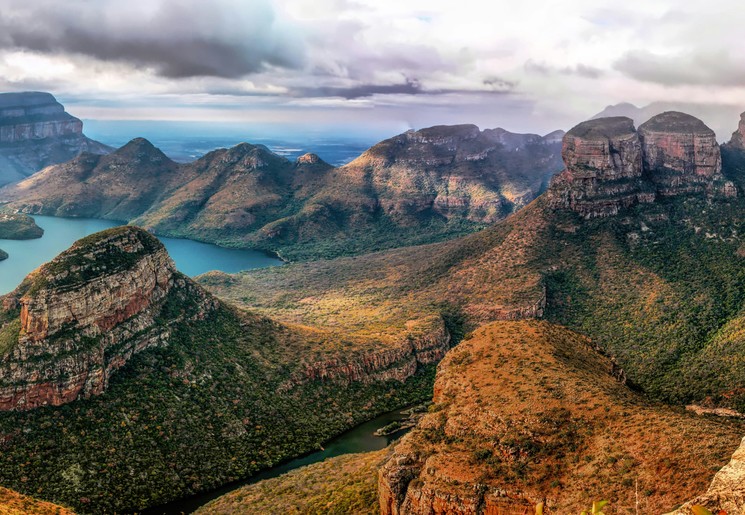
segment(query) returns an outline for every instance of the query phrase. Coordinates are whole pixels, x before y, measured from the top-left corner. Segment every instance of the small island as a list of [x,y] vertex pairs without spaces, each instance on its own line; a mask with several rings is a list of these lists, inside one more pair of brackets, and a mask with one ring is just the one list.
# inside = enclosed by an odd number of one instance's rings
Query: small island
[[1,249],[0,250],[0,261],[2,261],[8,258],[9,256],[6,252]]
[[[44,233],[43,229],[36,224],[33,218],[28,215],[0,212],[0,239],[4,239],[23,240],[41,238]],[[8,258],[6,253],[5,258]],[[4,259],[2,256],[0,259]]]

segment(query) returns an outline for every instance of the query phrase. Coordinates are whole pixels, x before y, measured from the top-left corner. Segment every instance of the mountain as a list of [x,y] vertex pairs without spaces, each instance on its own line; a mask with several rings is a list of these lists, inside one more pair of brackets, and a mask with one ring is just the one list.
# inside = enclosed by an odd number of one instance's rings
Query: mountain
[[0,94],[0,185],[24,179],[47,166],[64,162],[83,152],[102,154],[108,153],[111,148],[84,136],[82,122],[66,112],[63,106],[50,93],[32,92]]
[[[742,222],[745,218],[745,154],[738,146],[739,130],[729,144],[718,146],[709,127],[689,115],[668,111],[635,128],[631,120],[618,117],[579,124],[563,138],[564,171],[556,177],[545,194],[510,217],[478,233],[452,241],[361,256],[235,274],[209,273],[198,281],[219,296],[279,320],[359,334],[385,334],[388,339],[407,330],[408,320],[442,316],[454,338],[467,337],[443,361],[434,395],[440,407],[397,449],[387,487],[381,486],[383,504],[394,513],[430,513],[429,509],[447,511],[449,499],[463,500],[462,511],[470,514],[481,501],[504,507],[503,500],[488,498],[494,491],[526,493],[527,498],[510,497],[519,511],[540,500],[539,485],[547,486],[559,514],[607,495],[624,507],[635,500],[635,477],[648,483],[665,478],[639,494],[654,510],[670,509],[701,492],[739,444],[743,428],[737,419],[698,418],[662,404],[691,405],[704,412],[722,408],[745,410],[742,334],[745,285]],[[488,414],[513,422],[486,428],[479,423]],[[584,405],[576,392],[588,390],[602,400]],[[505,321],[543,318],[539,325],[509,326]],[[698,460],[710,460],[709,469],[691,473]],[[588,435],[619,445],[591,450],[598,443]],[[528,350],[521,362],[510,357],[518,353],[521,340]],[[698,445],[710,440],[718,450],[712,454]],[[553,407],[560,411],[542,418],[532,415]],[[638,444],[648,441],[649,455]],[[526,367],[540,357],[541,366]],[[559,477],[557,487],[547,478]]]
[[331,257],[441,240],[476,231],[524,206],[544,189],[551,175],[560,169],[560,130],[546,136],[515,134],[499,129],[481,131],[476,126],[440,126],[406,133],[377,144],[354,161],[340,168],[334,168],[312,153],[291,162],[261,145],[242,144],[232,148],[216,150],[190,164],[176,165],[146,141],[137,139],[106,157],[85,154],[65,164],[51,167],[31,178],[0,190],[0,198],[13,209],[36,214],[95,217],[128,221],[159,234],[272,251],[292,260]]
[[707,486],[712,469],[720,467],[737,446],[745,426],[742,421],[730,424],[650,402],[623,385],[623,372],[609,359],[600,355],[588,339],[559,326],[539,321],[496,322],[478,329],[446,357],[438,368],[433,407],[414,431],[404,437],[378,473],[381,515],[435,513],[533,513],[537,503],[544,503],[547,513],[578,513],[589,508],[594,500],[609,499],[614,513],[663,513]]
[[335,332],[282,323],[226,305],[177,271],[161,243],[143,229],[125,226],[88,236],[28,276],[14,292],[0,299],[0,485],[88,513],[137,511],[233,481],[289,458],[317,449],[324,441],[375,415],[428,397],[435,365],[451,345],[443,320],[411,321],[409,333],[396,340]]

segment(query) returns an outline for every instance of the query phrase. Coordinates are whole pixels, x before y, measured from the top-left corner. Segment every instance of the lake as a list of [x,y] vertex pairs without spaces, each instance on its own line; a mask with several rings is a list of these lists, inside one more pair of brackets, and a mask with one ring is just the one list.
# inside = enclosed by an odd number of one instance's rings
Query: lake
[[[122,224],[116,222],[93,219],[65,218],[42,216],[34,216],[36,223],[45,230],[44,237],[33,240],[8,240],[0,239],[0,248],[9,254],[9,258],[0,262],[0,295],[8,293],[17,287],[26,275],[41,265],[49,261],[68,248],[77,240],[86,236]],[[164,244],[179,270],[189,276],[195,276],[213,270],[218,270],[231,273],[249,269],[279,265],[283,263],[278,259],[258,251],[222,248],[214,245],[184,239],[166,238],[159,238]]]

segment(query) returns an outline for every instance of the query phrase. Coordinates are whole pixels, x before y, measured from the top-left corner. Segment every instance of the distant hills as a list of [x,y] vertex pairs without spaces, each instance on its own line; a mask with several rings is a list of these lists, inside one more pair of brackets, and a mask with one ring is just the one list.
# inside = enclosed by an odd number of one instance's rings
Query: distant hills
[[561,170],[561,130],[546,136],[516,134],[500,129],[480,131],[476,126],[442,126],[408,132],[375,145],[350,164],[336,169],[311,153],[292,162],[260,145],[242,144],[229,149],[218,149],[189,164],[176,164],[146,140],[136,139],[107,156],[85,153],[68,162],[48,168],[30,178],[0,190],[0,200],[12,209],[35,214],[104,218],[129,222],[168,236],[184,237],[231,246],[258,248],[273,251],[290,260],[334,257],[441,240],[475,231],[505,217],[534,199],[546,186],[551,175]]
[[82,152],[104,154],[114,150],[103,144],[88,138],[82,133],[83,125],[82,121],[67,113],[62,105],[50,93],[34,92],[0,93],[0,185],[21,180],[47,166],[67,161]]

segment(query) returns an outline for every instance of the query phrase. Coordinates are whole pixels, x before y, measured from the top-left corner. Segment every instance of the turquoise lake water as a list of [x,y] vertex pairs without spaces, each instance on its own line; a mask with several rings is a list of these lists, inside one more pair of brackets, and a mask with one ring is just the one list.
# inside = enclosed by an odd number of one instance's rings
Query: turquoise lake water
[[[33,216],[37,224],[45,230],[44,236],[40,239],[19,241],[0,239],[0,248],[9,254],[9,259],[0,262],[0,295],[10,292],[24,279],[27,274],[68,248],[77,240],[86,236],[121,224],[105,220],[60,218],[43,216]],[[180,271],[190,276],[195,276],[213,270],[218,270],[231,273],[256,268],[280,265],[281,261],[264,253],[248,250],[228,249],[209,244],[183,239],[159,238],[164,244]]]

